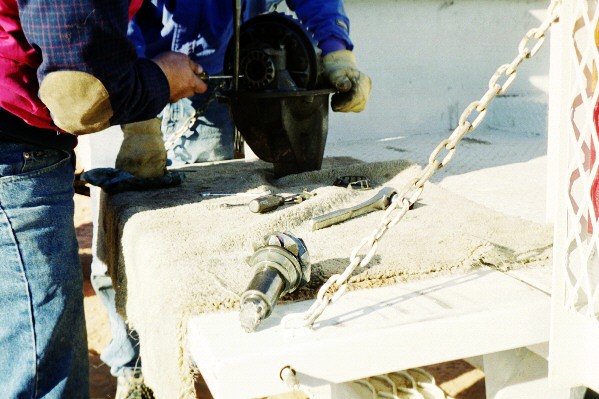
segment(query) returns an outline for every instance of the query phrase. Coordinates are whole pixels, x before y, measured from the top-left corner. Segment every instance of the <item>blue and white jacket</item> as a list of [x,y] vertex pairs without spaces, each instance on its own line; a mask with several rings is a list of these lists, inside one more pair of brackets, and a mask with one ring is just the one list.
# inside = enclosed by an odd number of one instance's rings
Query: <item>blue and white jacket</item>
[[[163,51],[175,51],[187,54],[210,74],[220,72],[223,68],[224,55],[229,41],[233,34],[233,0],[152,0],[144,2],[140,10],[130,23],[128,33],[129,37],[135,45],[139,56],[150,58]],[[347,49],[351,50],[353,46],[349,36],[349,20],[345,12],[342,0],[286,0],[287,5],[313,34],[323,55],[336,50]],[[282,0],[244,0],[242,4],[242,22],[266,10]]]

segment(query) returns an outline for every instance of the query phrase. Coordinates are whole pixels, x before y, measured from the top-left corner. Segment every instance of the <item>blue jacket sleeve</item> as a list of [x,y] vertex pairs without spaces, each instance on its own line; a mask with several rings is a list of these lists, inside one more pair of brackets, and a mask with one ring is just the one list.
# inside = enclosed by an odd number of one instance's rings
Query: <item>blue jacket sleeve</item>
[[286,2],[290,9],[294,11],[299,19],[306,25],[313,34],[318,43],[319,47],[326,53],[328,48],[325,43],[333,41],[338,43],[349,50],[353,50],[353,44],[349,36],[350,30],[350,21],[346,14],[342,0],[287,0]]
[[107,91],[113,113],[109,124],[119,124],[146,119],[156,116],[169,100],[169,87],[166,77],[159,67],[151,61],[138,58],[134,47],[127,37],[128,19],[128,2],[124,0],[101,2],[90,0],[19,0],[20,17],[23,31],[30,44],[40,52],[43,60],[37,72],[40,85],[48,74],[57,71],[77,71],[92,75],[100,81]]

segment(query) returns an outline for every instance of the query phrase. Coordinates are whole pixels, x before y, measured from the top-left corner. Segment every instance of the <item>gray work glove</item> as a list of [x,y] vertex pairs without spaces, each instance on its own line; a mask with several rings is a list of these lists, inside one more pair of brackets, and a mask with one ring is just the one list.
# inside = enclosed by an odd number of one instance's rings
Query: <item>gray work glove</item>
[[161,121],[157,118],[153,118],[149,120],[121,125],[124,137],[116,160],[115,168],[128,172],[137,177],[142,178],[152,178],[164,176],[166,172],[166,167],[167,155],[161,132]]
[[360,112],[365,109],[371,90],[371,79],[357,68],[355,56],[350,50],[339,50],[328,54],[323,58],[324,74],[330,82],[339,92],[333,95],[331,103],[333,111],[340,112]]

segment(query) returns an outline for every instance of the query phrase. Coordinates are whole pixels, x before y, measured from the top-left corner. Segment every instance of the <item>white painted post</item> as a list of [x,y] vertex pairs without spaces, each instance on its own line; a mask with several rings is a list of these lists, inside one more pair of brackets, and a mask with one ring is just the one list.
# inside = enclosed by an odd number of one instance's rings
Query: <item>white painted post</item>
[[553,131],[559,144],[558,156],[554,158],[557,165],[555,203],[554,273],[552,301],[552,322],[550,338],[549,367],[550,382],[555,389],[585,386],[599,392],[599,309],[598,246],[599,223],[595,214],[592,195],[593,182],[597,177],[599,151],[598,136],[593,118],[593,114],[599,95],[597,80],[599,57],[597,39],[597,26],[599,18],[599,10],[594,1],[582,0],[562,1],[559,28],[552,32],[559,46],[557,55],[551,61],[558,64],[560,84],[553,84],[550,94],[551,104],[560,104],[551,109],[554,114],[551,119],[558,128]]
[[570,396],[570,388],[553,388],[549,386],[547,367],[547,360],[525,348],[519,348],[500,352],[484,355],[485,382],[487,399],[515,399],[532,398],[555,399],[577,399]]

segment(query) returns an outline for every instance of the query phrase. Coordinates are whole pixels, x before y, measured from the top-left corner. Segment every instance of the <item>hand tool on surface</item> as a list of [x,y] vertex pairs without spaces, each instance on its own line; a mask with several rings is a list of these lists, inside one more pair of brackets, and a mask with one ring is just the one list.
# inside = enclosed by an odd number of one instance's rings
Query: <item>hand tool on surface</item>
[[267,190],[261,192],[255,193],[245,192],[233,193],[229,193],[207,192],[200,192],[200,195],[203,196],[209,197],[210,196],[218,197],[223,196],[231,196],[248,197],[252,197],[265,196],[271,194],[271,190]]
[[266,213],[275,210],[280,206],[286,204],[302,202],[317,194],[315,193],[304,190],[302,193],[285,196],[272,194],[253,199],[249,204],[250,211],[254,213]]
[[365,190],[372,189],[371,182],[369,178],[365,176],[340,176],[342,177],[337,177],[333,183],[333,186],[342,187],[352,189],[361,190]]
[[310,281],[311,267],[309,255],[303,240],[288,232],[277,232],[272,234],[265,236],[261,242],[254,244],[254,253],[248,260],[248,264],[255,270],[252,279],[240,298],[240,309],[239,318],[242,329],[246,332],[253,332],[263,320],[270,315],[280,297],[297,289]]
[[396,189],[389,187],[383,187],[377,194],[368,200],[355,206],[335,211],[313,218],[309,221],[312,231],[318,230],[350,219],[376,210],[385,210],[391,203],[392,198],[396,193]]

